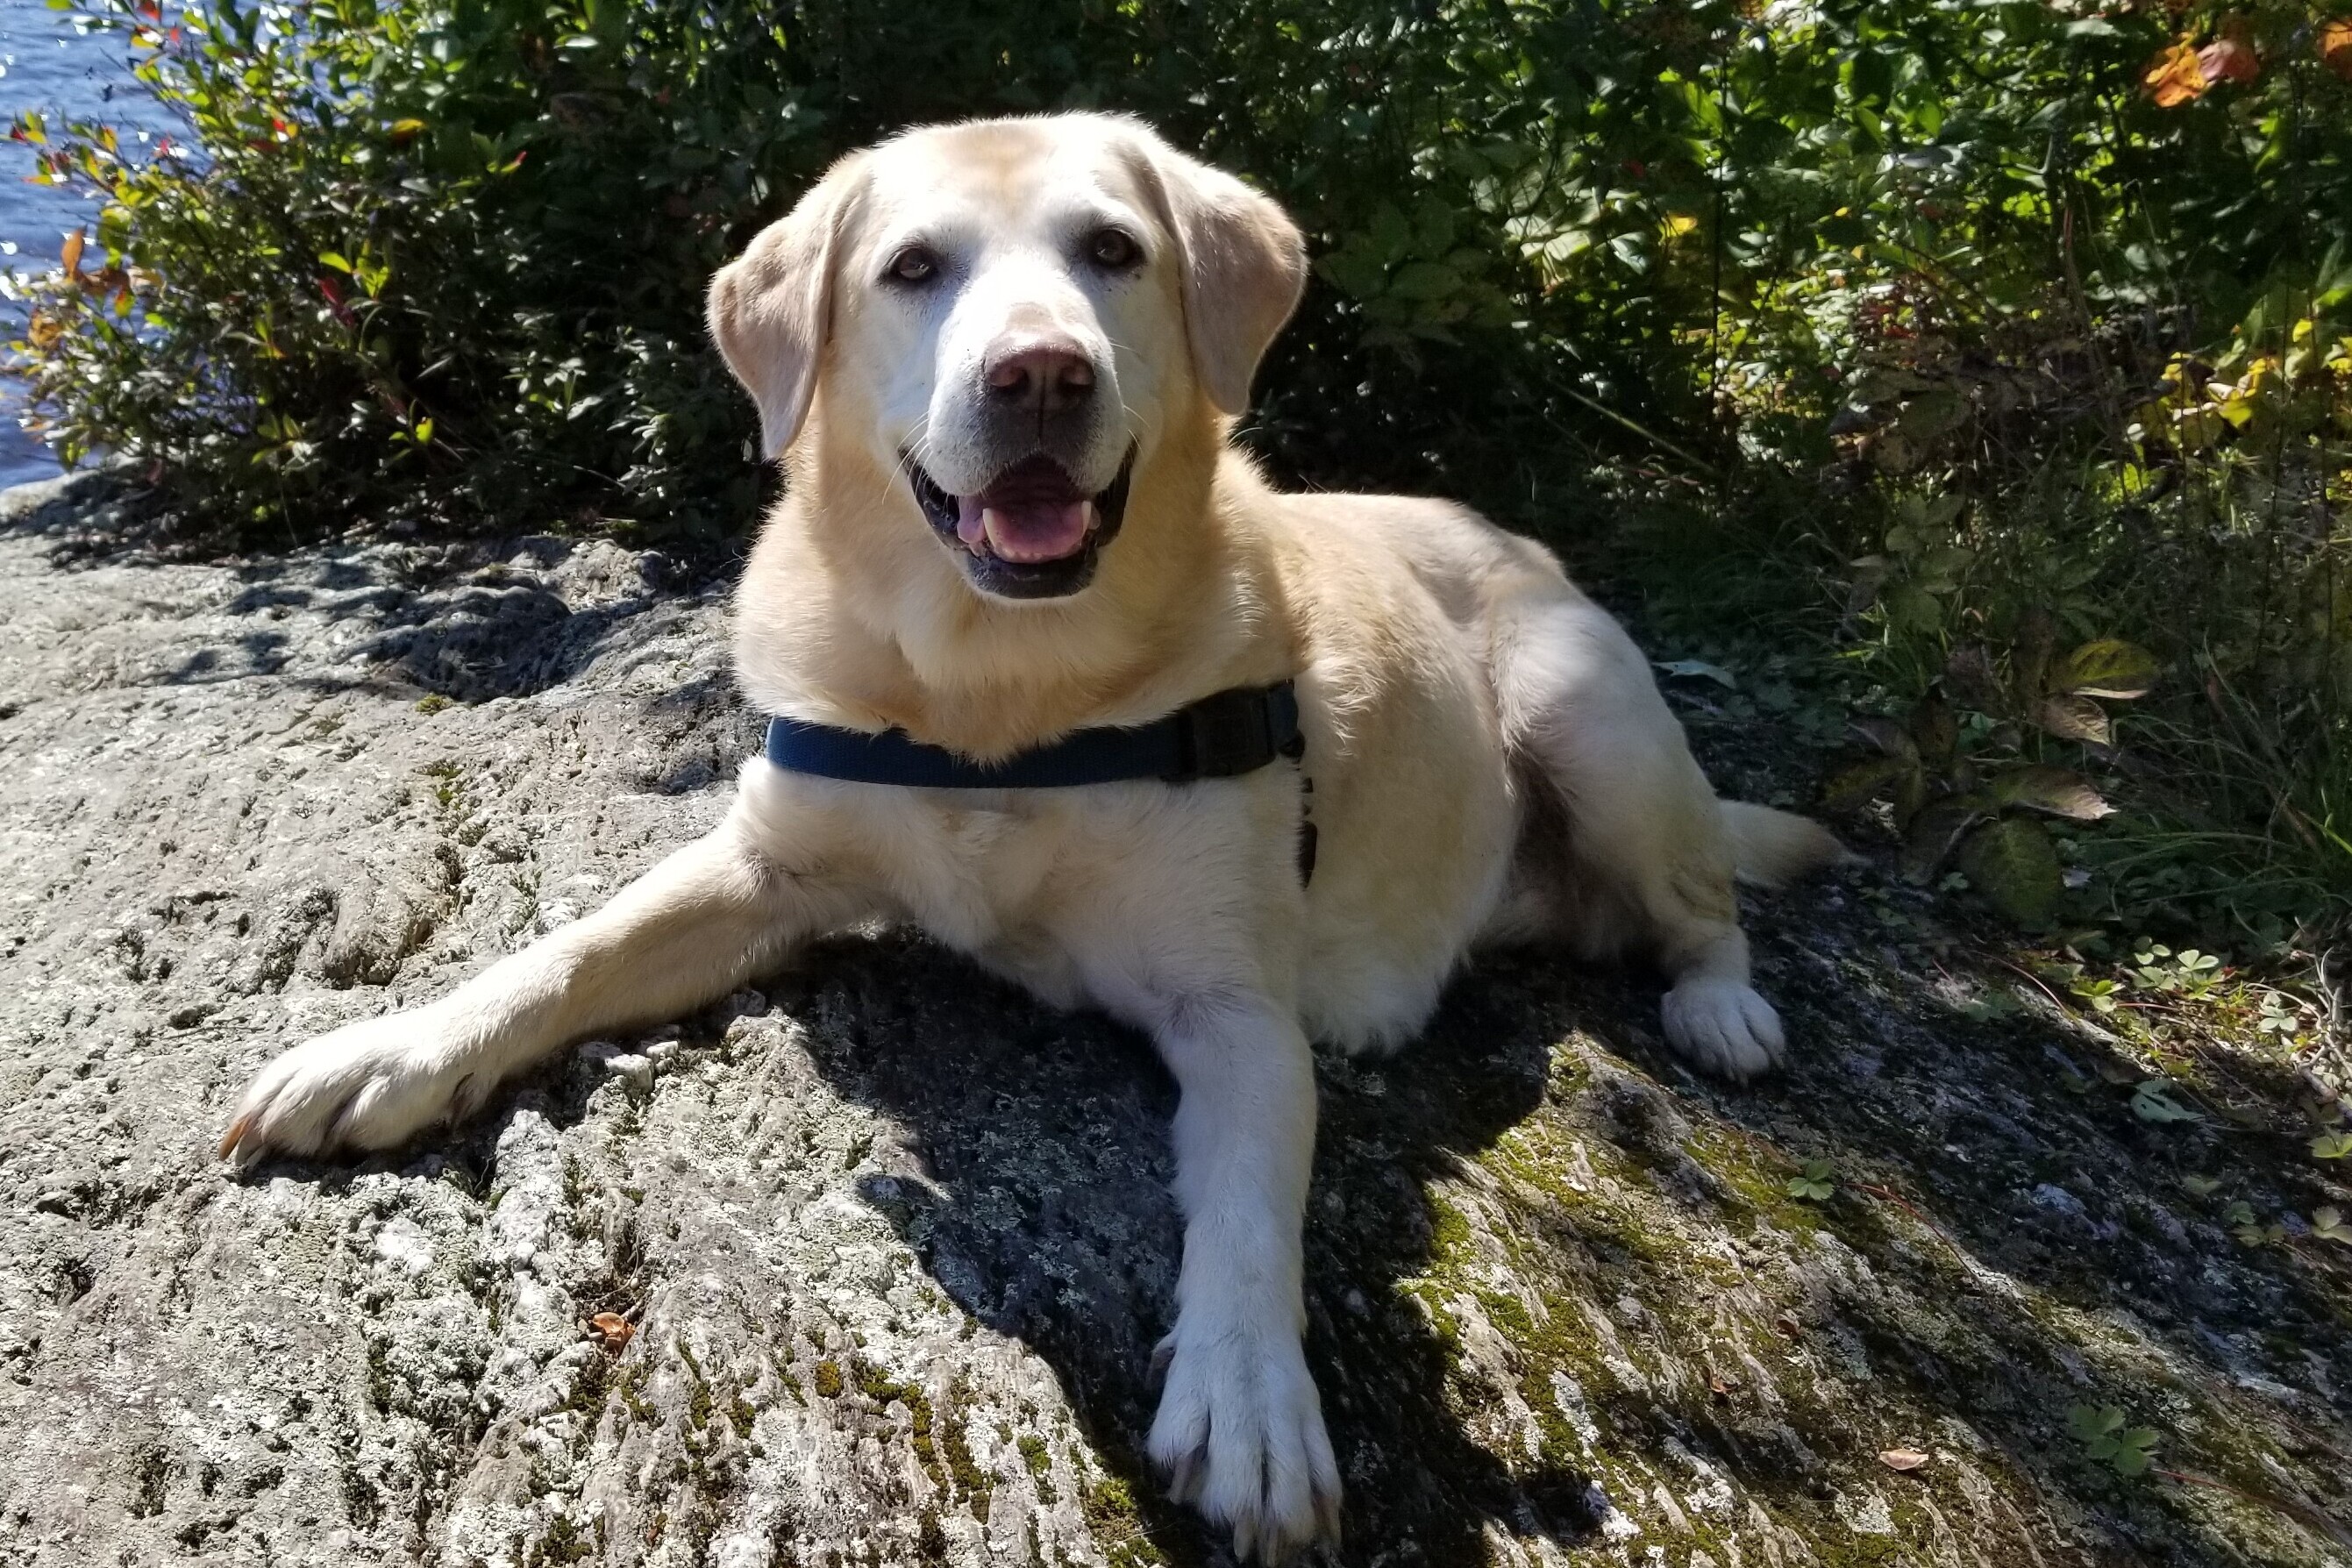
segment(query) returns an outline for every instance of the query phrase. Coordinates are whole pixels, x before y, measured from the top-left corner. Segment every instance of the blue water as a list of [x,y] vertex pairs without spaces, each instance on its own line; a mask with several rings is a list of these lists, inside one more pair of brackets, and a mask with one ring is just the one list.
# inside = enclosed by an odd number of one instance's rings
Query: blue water
[[[42,0],[0,0],[0,122],[28,108],[43,111],[53,128],[67,117],[100,120],[114,125],[125,142],[144,142],[171,130],[173,118],[131,79],[126,61],[127,47],[120,33],[82,31],[72,16],[48,9]],[[65,236],[81,227],[95,233],[98,201],[79,190],[26,183],[35,168],[34,147],[0,140],[0,267],[37,272],[56,265]],[[54,476],[59,467],[46,447],[18,427],[15,383],[0,382],[0,485]],[[21,335],[21,312],[11,307],[0,320],[0,342]]]

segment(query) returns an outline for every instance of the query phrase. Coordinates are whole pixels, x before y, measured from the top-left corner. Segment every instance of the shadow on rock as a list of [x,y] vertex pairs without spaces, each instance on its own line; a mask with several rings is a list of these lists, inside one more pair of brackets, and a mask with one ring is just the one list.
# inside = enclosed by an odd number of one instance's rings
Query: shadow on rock
[[[863,1195],[887,1216],[956,1302],[991,1328],[1025,1342],[1053,1366],[1102,1456],[1123,1473],[1157,1546],[1176,1562],[1209,1562],[1219,1551],[1190,1512],[1165,1503],[1142,1452],[1158,1394],[1147,1379],[1154,1344],[1170,1325],[1181,1228],[1171,1197],[1167,1127],[1176,1091],[1143,1037],[1096,1016],[1048,1015],[1024,994],[912,938],[828,945],[793,1006],[833,1048],[815,1059],[838,1091],[900,1124],[929,1180],[867,1179]],[[1539,1009],[1507,976],[1455,991],[1427,1036],[1398,1060],[1373,1068],[1327,1059],[1307,1237],[1308,1352],[1348,1490],[1341,1563],[1483,1563],[1487,1529],[1571,1543],[1590,1536],[1605,1505],[1580,1470],[1543,1461],[1511,1468],[1467,1435],[1447,1403],[1450,1348],[1405,1285],[1427,1268],[1437,1224],[1423,1182],[1484,1150],[1542,1100],[1551,1037]]]

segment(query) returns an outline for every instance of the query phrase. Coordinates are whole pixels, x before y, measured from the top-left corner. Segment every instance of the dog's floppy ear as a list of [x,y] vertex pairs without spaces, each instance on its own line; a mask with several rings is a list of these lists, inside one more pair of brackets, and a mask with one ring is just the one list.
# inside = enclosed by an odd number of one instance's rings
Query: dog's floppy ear
[[1146,132],[1144,164],[1147,184],[1161,207],[1160,216],[1180,247],[1184,316],[1197,377],[1211,401],[1223,412],[1238,415],[1247,406],[1252,378],[1264,353],[1298,303],[1307,276],[1303,236],[1280,205],[1229,175],[1173,151]]
[[742,255],[714,276],[708,297],[708,323],[731,372],[753,396],[761,417],[764,457],[780,457],[797,436],[809,408],[830,329],[833,260],[846,217],[863,184],[862,160],[852,158],[835,165],[786,216],[759,233]]

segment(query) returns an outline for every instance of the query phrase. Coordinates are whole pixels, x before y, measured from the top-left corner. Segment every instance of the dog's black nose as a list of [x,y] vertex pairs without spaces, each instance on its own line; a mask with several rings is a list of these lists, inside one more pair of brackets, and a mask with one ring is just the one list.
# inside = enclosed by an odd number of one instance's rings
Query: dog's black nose
[[1076,344],[1064,340],[1043,340],[1032,338],[1006,343],[987,361],[984,379],[992,397],[1007,404],[1054,412],[1077,406],[1091,397],[1096,381],[1093,363]]

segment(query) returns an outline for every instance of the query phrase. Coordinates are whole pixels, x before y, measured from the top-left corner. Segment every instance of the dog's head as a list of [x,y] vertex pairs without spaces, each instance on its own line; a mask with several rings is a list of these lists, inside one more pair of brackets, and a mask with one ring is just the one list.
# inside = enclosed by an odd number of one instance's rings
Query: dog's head
[[768,457],[782,456],[817,405],[829,440],[856,440],[877,466],[900,476],[908,526],[928,526],[977,591],[1000,599],[1053,599],[1083,590],[1123,519],[1133,480],[1173,424],[1207,405],[1228,416],[1243,410],[1260,355],[1295,306],[1306,276],[1301,236],[1277,205],[1231,177],[1175,153],[1139,121],[1102,115],[1070,115],[921,129],[843,161],[712,282],[709,322],[729,365],[758,404]]

